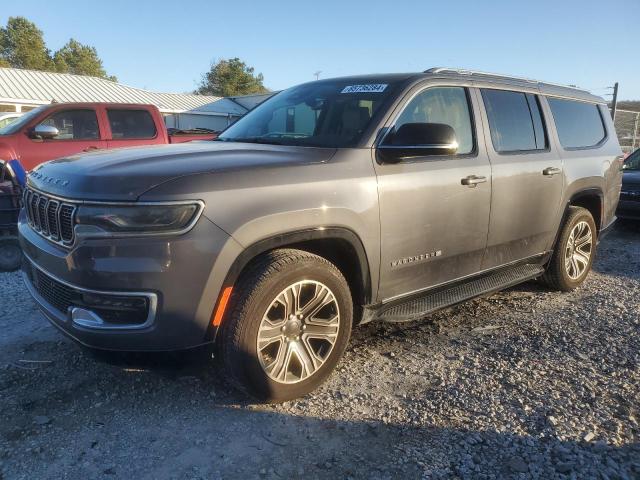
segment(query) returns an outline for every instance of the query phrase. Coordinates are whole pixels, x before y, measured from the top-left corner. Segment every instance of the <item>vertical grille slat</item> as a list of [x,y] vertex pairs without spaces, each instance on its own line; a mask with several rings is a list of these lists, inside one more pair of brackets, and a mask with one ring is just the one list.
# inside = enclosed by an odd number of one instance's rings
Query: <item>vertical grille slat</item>
[[61,237],[64,242],[72,242],[74,235],[73,224],[75,212],[75,207],[71,205],[63,204],[60,209],[60,215],[59,213],[61,232]]
[[59,202],[55,200],[50,200],[47,207],[47,221],[49,229],[49,233],[53,240],[59,240],[59,235],[58,218],[57,216],[58,212]]
[[28,221],[34,230],[50,240],[63,245],[68,246],[73,243],[75,239],[74,226],[75,220],[76,206],[70,203],[66,203],[50,197],[48,195],[27,189],[25,196],[25,208]]
[[44,196],[40,196],[40,199],[38,203],[37,208],[38,223],[40,224],[40,228],[43,235],[49,236],[49,231],[47,223],[47,217],[46,213],[48,202],[48,198]]

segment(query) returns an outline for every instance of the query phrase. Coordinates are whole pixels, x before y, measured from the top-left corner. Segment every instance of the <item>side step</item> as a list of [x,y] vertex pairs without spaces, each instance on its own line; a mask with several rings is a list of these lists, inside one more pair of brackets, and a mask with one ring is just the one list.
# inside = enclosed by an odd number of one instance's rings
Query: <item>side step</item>
[[496,272],[461,283],[454,286],[445,287],[426,293],[422,296],[407,301],[403,303],[386,306],[382,306],[378,311],[376,317],[381,320],[391,322],[401,322],[419,319],[437,310],[489,293],[498,291],[540,276],[544,271],[543,266],[526,264],[500,270]]

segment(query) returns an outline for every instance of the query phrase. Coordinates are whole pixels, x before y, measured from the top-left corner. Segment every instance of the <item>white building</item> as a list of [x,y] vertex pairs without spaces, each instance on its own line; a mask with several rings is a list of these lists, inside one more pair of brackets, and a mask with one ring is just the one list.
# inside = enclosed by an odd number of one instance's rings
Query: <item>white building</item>
[[102,102],[151,104],[156,106],[164,115],[168,127],[185,129],[198,128],[207,128],[218,131],[223,129],[271,94],[224,98],[220,97],[189,94],[160,93],[127,86],[109,80],[87,76],[9,68],[0,68],[0,112],[17,112],[26,111],[41,105],[53,102]]

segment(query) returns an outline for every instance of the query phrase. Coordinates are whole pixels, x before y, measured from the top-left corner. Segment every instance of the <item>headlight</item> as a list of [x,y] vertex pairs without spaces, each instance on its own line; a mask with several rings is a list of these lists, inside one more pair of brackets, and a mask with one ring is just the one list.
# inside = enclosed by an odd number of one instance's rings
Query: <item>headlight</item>
[[128,205],[100,204],[81,205],[78,209],[76,221],[83,234],[142,234],[165,233],[180,233],[191,226],[195,221],[202,210],[203,204],[199,203],[161,204],[146,203]]

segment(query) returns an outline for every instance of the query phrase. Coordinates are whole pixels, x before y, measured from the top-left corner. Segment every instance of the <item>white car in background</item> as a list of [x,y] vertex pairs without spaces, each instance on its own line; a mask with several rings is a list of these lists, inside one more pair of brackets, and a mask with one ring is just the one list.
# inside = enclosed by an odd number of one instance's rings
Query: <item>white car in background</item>
[[0,113],[0,128],[2,128],[11,123],[23,115],[23,113],[13,112],[7,112],[3,113]]

